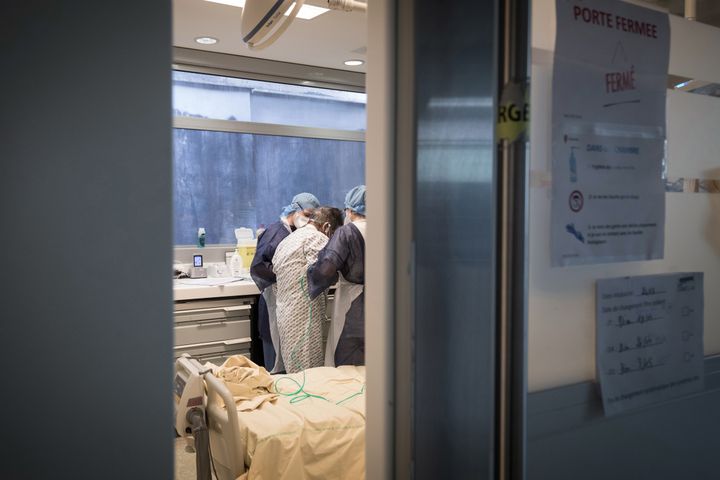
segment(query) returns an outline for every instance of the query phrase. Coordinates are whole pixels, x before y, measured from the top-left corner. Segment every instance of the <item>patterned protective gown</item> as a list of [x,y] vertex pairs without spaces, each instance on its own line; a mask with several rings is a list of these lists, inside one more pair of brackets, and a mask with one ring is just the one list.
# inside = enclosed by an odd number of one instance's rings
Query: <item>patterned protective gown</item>
[[322,343],[322,332],[326,309],[326,295],[319,295],[312,301],[309,296],[306,275],[308,267],[316,261],[318,253],[328,242],[328,237],[309,225],[295,231],[280,243],[273,258],[273,268],[277,278],[277,318],[283,362],[288,373],[298,372],[308,368],[324,366],[324,355]]

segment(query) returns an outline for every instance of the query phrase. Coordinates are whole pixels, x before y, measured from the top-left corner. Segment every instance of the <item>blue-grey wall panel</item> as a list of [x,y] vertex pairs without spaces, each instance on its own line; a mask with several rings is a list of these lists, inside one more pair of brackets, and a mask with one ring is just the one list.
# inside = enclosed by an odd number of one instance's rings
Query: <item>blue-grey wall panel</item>
[[364,166],[365,142],[192,130],[174,129],[174,140],[174,241],[176,245],[191,245],[196,242],[198,226],[206,229],[208,244],[235,243],[234,229],[238,227],[250,227],[254,229],[262,225],[266,226],[278,220],[281,211],[298,192],[312,192],[323,205],[331,205],[342,209],[346,193],[354,186],[365,183]]
[[494,404],[494,225],[494,148],[493,134],[496,75],[496,2],[457,1],[453,2],[418,2],[415,7],[415,75],[417,130],[414,234],[415,238],[414,403],[414,478],[489,478],[492,471]]
[[720,425],[720,357],[706,360],[705,393],[609,418],[604,418],[596,384],[588,382],[530,394],[528,400],[528,480],[605,480],[609,478],[620,480],[707,480],[720,478],[720,456],[718,452],[718,431]]
[[171,36],[171,1],[130,0],[122,2],[26,0],[8,0],[0,8],[0,48],[2,63],[0,86],[0,218],[4,257],[0,310],[0,362],[3,368],[2,391],[3,420],[0,441],[0,479],[168,479],[172,477],[172,429],[171,152],[170,52]]

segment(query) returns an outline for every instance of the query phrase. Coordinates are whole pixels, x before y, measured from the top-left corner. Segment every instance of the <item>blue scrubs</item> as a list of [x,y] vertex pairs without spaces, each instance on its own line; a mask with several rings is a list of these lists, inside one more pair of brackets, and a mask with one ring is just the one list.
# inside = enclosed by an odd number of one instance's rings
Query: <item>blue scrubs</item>
[[[356,284],[364,285],[364,254],[365,244],[363,236],[355,225],[351,223],[338,228],[333,235],[326,246],[319,252],[317,262],[308,268],[308,284],[311,298],[315,298],[338,281],[340,272],[346,281]],[[365,361],[364,352],[365,346],[364,291],[352,302],[345,316],[345,323],[334,356],[336,366],[343,365],[364,365]]]
[[[282,240],[290,234],[290,229],[281,221],[277,221],[269,226],[258,238],[256,252],[250,267],[250,274],[257,287],[261,292],[276,282],[276,277],[273,271],[272,261],[275,251]],[[267,306],[265,300],[261,294],[258,305],[258,329],[263,345],[264,366],[270,371],[274,367],[276,353],[272,343]]]

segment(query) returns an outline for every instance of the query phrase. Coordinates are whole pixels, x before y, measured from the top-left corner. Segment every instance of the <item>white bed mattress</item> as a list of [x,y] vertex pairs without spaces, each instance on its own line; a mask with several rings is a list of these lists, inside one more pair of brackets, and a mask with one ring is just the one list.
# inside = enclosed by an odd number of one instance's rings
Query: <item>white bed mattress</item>
[[365,475],[364,453],[365,449],[365,367],[342,366],[337,368],[321,367],[290,375],[273,375],[270,391],[281,393],[276,396],[259,396],[252,400],[239,401],[237,407],[241,442],[244,446],[245,464],[249,468],[239,479],[363,479]]

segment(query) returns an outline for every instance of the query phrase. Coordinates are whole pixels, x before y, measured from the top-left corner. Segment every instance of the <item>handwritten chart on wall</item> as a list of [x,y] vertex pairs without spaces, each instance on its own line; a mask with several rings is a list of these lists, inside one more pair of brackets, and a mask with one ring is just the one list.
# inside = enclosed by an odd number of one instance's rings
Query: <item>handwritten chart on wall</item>
[[665,122],[666,88],[670,32],[667,14],[618,1],[602,0],[557,0],[557,31],[553,75],[552,226],[551,257],[553,266],[560,266],[657,259],[664,257],[665,192],[662,179],[665,150]]
[[679,273],[598,280],[596,285],[597,305],[596,319],[597,341],[596,349],[598,376],[600,382],[605,415],[613,415],[628,410],[686,395],[703,389],[703,273]]

